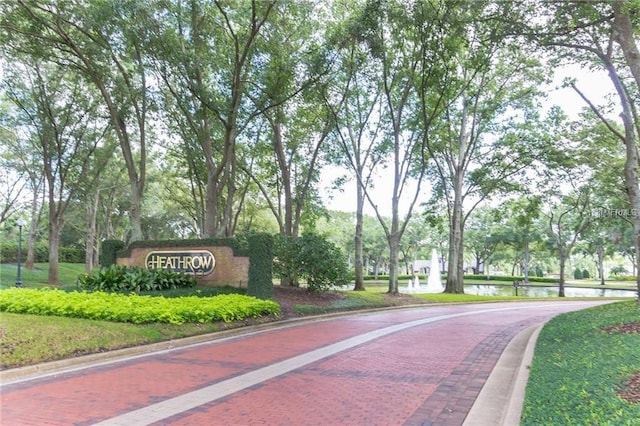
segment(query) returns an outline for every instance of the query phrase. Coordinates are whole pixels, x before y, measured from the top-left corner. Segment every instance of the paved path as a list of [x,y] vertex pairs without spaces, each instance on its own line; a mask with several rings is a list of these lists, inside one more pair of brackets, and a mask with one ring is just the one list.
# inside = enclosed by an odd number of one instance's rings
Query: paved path
[[27,425],[240,425],[462,425],[507,344],[519,333],[533,325],[543,323],[557,314],[604,303],[600,301],[565,301],[559,302],[528,302],[473,305],[444,305],[364,314],[296,324],[92,365],[4,381],[1,386],[0,424],[4,426]]

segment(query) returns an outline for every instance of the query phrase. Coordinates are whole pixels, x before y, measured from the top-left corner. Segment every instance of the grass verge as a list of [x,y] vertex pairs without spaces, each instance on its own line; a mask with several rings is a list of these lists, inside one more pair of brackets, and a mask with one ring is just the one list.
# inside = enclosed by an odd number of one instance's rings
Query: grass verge
[[87,354],[103,352],[211,332],[218,331],[218,325],[213,323],[172,325],[173,324],[134,324],[72,318],[6,313],[2,312],[0,324],[0,369],[12,368],[68,358]]
[[629,392],[628,384],[640,371],[640,335],[637,328],[629,329],[628,325],[640,323],[640,312],[635,301],[627,301],[564,314],[553,319],[543,328],[538,339],[527,387],[521,425],[638,425],[640,417],[640,401],[633,402],[621,398],[622,393]]
[[[33,269],[28,269],[23,266],[21,269],[21,280],[25,287],[36,288],[47,286],[48,274],[48,263],[36,263]],[[59,288],[70,289],[77,289],[76,282],[79,275],[85,272],[85,265],[72,263],[60,263],[58,268],[59,282],[66,283]],[[14,287],[17,276],[17,264],[0,264],[0,288],[9,288]]]

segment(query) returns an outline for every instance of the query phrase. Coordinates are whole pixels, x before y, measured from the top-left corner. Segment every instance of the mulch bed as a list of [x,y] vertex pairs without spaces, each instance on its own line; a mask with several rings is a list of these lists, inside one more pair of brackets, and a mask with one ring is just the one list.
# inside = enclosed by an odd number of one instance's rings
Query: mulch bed
[[[626,382],[621,390],[617,393],[619,397],[630,403],[640,403],[640,372],[635,372]],[[640,333],[640,322],[630,322],[607,327],[603,328],[603,330],[609,333],[632,334],[636,334]]]
[[[346,299],[347,297],[344,293],[331,291],[316,293],[312,292],[305,288],[289,286],[274,285],[273,289],[274,293],[274,300],[280,304],[281,308],[281,319],[295,318],[305,315],[292,309],[296,305],[312,305],[322,307],[330,307],[337,301]],[[428,304],[430,302],[407,295],[402,294],[394,295],[383,294],[386,300],[387,306],[399,306],[421,304]]]
[[304,316],[293,309],[294,305],[311,305],[323,307],[330,307],[334,302],[348,298],[345,294],[337,292],[328,292],[314,293],[304,288],[289,286],[274,285],[273,289],[274,295],[274,300],[280,304],[281,308],[281,317],[285,319],[295,317]]

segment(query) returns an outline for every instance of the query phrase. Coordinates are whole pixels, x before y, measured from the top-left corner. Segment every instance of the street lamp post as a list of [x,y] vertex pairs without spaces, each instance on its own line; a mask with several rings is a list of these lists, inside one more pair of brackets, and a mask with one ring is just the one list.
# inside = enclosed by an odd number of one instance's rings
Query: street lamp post
[[21,277],[21,256],[22,252],[21,248],[22,242],[22,228],[25,224],[24,219],[18,217],[17,223],[19,230],[18,252],[17,253],[17,276],[15,284],[16,287],[23,287]]

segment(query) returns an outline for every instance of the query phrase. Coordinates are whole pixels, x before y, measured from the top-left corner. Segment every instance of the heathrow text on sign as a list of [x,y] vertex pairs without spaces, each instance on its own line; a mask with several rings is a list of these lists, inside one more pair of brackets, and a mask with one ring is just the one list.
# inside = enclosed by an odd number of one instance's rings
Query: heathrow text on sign
[[213,255],[209,250],[171,251],[152,251],[146,257],[145,264],[148,269],[168,269],[177,272],[182,272],[202,276],[210,274],[213,270],[215,266],[215,259]]

